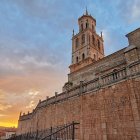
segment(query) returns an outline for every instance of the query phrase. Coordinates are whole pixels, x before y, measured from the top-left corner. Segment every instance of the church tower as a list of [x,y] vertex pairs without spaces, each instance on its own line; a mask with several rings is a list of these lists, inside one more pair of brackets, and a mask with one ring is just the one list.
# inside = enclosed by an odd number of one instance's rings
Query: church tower
[[104,57],[104,48],[102,34],[102,32],[100,37],[96,32],[96,19],[95,19],[90,15],[89,15],[87,10],[86,9],[86,13],[78,19],[79,31],[80,32],[76,34],[75,35],[73,30],[72,45],[72,62],[70,66],[69,65],[70,71],[70,73],[72,73],[90,64],[95,62]]

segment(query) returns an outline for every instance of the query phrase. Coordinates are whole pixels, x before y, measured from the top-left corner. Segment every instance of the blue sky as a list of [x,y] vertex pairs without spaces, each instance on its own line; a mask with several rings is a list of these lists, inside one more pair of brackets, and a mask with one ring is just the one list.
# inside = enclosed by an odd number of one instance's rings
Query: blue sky
[[[140,27],[140,0],[116,0],[118,1],[110,0],[0,0],[0,120],[0,124],[7,123],[10,118],[8,118],[8,113],[15,112],[11,115],[13,122],[8,123],[14,124],[20,110],[31,110],[35,106],[39,99],[39,98],[44,99],[47,95],[52,96],[55,91],[61,91],[61,88],[67,80],[68,67],[71,61],[71,42],[72,32],[73,28],[78,33],[78,28],[77,21],[78,17],[82,16],[87,6],[89,12],[97,21],[97,33],[103,32],[104,38],[105,51],[106,55],[110,54],[128,45],[125,35],[137,28]],[[18,104],[20,109],[16,109]]]

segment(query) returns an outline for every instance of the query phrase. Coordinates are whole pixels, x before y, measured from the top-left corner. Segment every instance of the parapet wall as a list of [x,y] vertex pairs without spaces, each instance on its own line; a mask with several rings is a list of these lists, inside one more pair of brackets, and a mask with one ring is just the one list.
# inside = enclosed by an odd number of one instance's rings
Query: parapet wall
[[139,28],[135,30],[126,35],[126,36],[128,39],[130,45],[134,45],[140,47],[140,28]]

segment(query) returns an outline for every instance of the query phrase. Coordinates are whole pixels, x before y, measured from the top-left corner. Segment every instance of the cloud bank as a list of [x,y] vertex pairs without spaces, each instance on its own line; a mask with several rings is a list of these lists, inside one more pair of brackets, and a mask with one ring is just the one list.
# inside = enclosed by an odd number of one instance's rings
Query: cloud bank
[[55,91],[61,92],[61,88],[67,79],[68,67],[71,60],[71,40],[73,27],[77,33],[78,31],[77,19],[85,12],[85,7],[87,6],[89,12],[97,19],[97,32],[103,31],[105,43],[105,51],[107,55],[127,46],[127,39],[124,38],[124,35],[138,27],[140,22],[140,0],[126,1],[119,0],[115,1],[109,0],[104,1],[102,0],[89,0],[85,1],[81,0],[72,0],[68,1],[64,0],[15,0],[10,1],[1,0],[0,5],[0,76],[0,125],[8,125],[6,126],[16,125],[18,117],[20,111],[30,111],[33,109],[40,99],[44,99],[48,96],[53,96]]

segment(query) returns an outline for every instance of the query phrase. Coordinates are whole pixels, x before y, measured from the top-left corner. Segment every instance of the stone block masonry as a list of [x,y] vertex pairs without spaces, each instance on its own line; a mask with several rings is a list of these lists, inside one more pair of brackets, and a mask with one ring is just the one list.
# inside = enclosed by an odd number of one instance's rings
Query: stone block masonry
[[[96,20],[87,13],[78,19],[79,26],[79,33],[75,35],[73,33],[73,43],[72,47],[73,51],[72,58],[72,63],[70,66],[70,73],[68,76],[68,81],[63,88],[63,92],[47,99],[39,102],[35,109],[31,113],[25,114],[21,114],[19,118],[17,135],[29,133],[33,133],[37,131],[42,131],[48,129],[52,127],[56,127],[62,125],[71,123],[74,121],[80,123],[79,128],[76,133],[76,138],[79,140],[140,140],[140,27],[127,35],[129,43],[128,47],[118,51],[108,56],[104,57],[104,53],[103,40],[102,36],[97,35],[95,30]],[[79,43],[79,39],[83,39],[81,43]]]
[[18,133],[23,134],[29,132],[33,132],[37,130],[42,130],[44,129],[61,125],[75,121],[80,123],[80,128],[77,134],[80,140],[94,140],[92,139],[99,140],[125,140],[123,139],[129,140],[133,139],[139,140],[140,138],[140,85],[140,77],[137,78],[125,80],[110,86],[104,87],[97,90],[82,94],[78,96],[72,97],[68,99],[45,106],[36,109],[29,118],[22,116],[19,121]]

